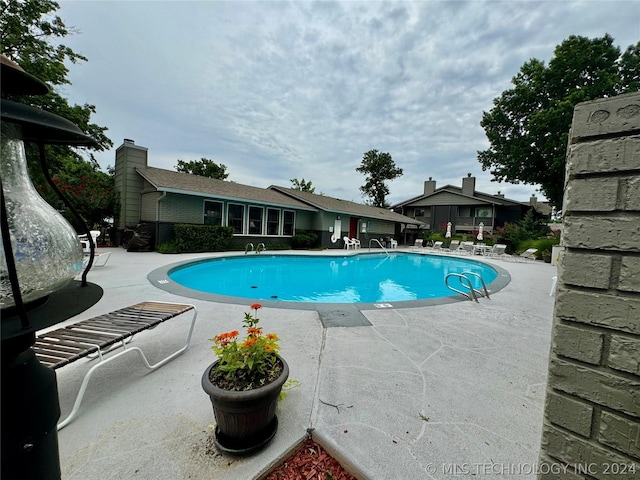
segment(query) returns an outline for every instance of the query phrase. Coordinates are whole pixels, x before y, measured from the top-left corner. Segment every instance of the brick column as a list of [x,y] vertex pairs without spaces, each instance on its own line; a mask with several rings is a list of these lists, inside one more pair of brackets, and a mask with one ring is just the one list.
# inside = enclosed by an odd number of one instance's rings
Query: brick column
[[575,107],[568,153],[564,209],[563,253],[558,269],[558,281],[540,459],[541,479],[640,479],[640,92],[581,104]]

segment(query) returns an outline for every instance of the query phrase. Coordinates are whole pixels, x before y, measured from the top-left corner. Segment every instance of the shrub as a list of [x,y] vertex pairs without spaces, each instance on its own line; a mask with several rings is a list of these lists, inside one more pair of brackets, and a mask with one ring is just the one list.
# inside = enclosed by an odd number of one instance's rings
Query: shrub
[[233,237],[233,227],[227,227],[208,225],[176,224],[174,227],[175,238],[174,242],[179,253],[192,252],[224,251],[228,249]]
[[318,246],[318,236],[313,232],[300,232],[292,237],[291,242],[291,249],[309,249],[314,248]]
[[164,254],[171,254],[180,253],[178,246],[174,239],[170,241],[166,242],[165,242],[157,246],[157,252]]
[[545,238],[550,234],[550,230],[546,223],[546,220],[536,220],[534,216],[533,209],[530,209],[522,220],[516,223],[505,223],[503,227],[497,227],[499,243],[504,243],[511,247],[511,250],[523,251],[529,248],[538,248],[530,243],[533,241]]

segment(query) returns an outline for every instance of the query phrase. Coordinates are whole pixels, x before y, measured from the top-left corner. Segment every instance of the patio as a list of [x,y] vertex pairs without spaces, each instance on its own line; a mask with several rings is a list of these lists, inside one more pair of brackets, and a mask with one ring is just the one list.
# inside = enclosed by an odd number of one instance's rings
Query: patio
[[[189,299],[155,288],[146,275],[161,265],[213,254],[165,255],[154,253],[130,253],[115,247],[107,265],[93,270],[88,279],[104,288],[104,296],[95,306],[67,322],[71,323],[145,300],[194,303],[199,312],[189,351],[152,374],[132,357],[114,361],[92,380],[77,419],[59,433],[61,467],[64,479],[258,479],[305,438],[308,430],[328,451],[363,479],[403,479],[448,478],[467,473],[479,478],[495,476],[498,468],[501,478],[534,478],[533,465],[538,460],[554,298],[548,294],[556,268],[542,262],[521,263],[484,259],[509,271],[512,282],[490,299],[411,308],[379,308],[361,311],[372,326],[323,328],[316,311],[264,307],[259,313],[265,331],[274,331],[281,337],[282,355],[290,365],[290,377],[300,382],[278,406],[279,430],[269,447],[247,458],[218,454],[211,440],[214,419],[210,401],[199,385],[204,369],[215,360],[209,339],[218,333],[238,327],[249,306]],[[188,327],[189,317],[177,318],[135,338],[133,342],[147,352],[151,361],[179,345]],[[82,377],[93,363],[83,359],[58,371],[58,383],[63,417],[70,411]]]

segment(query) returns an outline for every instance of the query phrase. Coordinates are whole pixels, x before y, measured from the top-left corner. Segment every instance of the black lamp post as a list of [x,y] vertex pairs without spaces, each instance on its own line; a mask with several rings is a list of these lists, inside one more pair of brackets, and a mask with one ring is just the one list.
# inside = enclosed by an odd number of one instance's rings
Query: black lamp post
[[1,60],[2,98],[0,104],[1,136],[0,165],[0,193],[2,248],[0,262],[1,350],[1,478],[6,479],[60,479],[57,427],[60,412],[55,372],[38,362],[32,347],[36,331],[63,321],[87,309],[102,297],[102,288],[86,281],[86,269],[81,281],[72,280],[80,273],[82,266],[82,250],[76,233],[63,217],[40,197],[28,178],[23,142],[35,142],[39,145],[41,163],[46,177],[50,179],[44,157],[44,144],[89,145],[95,142],[76,126],[62,117],[6,99],[10,95],[43,95],[49,90],[44,83],[23,71],[18,65],[2,56]]

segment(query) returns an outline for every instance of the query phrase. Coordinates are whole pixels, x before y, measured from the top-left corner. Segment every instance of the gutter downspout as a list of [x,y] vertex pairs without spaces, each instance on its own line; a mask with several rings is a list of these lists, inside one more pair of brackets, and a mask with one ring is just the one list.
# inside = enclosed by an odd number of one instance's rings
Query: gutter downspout
[[159,240],[159,233],[160,211],[160,202],[166,197],[167,193],[168,192],[162,192],[162,195],[157,199],[156,210],[156,226],[155,230],[156,230],[155,234],[156,244]]

